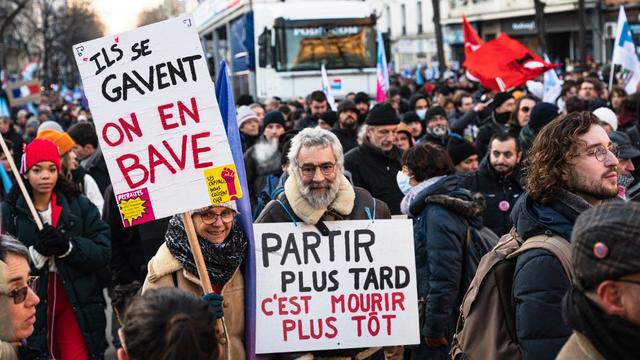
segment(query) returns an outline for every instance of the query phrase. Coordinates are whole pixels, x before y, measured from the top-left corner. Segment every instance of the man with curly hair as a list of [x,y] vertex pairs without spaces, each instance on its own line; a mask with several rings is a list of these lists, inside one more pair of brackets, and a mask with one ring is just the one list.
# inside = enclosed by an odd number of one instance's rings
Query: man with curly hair
[[[589,112],[575,112],[557,118],[544,127],[535,139],[525,165],[526,178],[525,193],[516,204],[511,214],[512,221],[518,233],[524,240],[537,235],[559,236],[569,241],[576,219],[580,213],[617,195],[617,181],[618,171],[617,146],[611,142],[605,131],[599,124],[599,119]],[[562,298],[570,286],[570,280],[563,269],[560,260],[548,251],[538,248],[523,253],[517,258],[513,280],[512,297],[515,308],[516,336],[524,359],[554,359],[572,332],[562,319]]]

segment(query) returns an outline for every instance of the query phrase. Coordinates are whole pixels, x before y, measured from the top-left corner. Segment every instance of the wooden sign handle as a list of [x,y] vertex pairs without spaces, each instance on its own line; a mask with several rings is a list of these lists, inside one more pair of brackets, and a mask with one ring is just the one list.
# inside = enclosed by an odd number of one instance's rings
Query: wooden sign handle
[[184,212],[182,215],[190,247],[193,254],[199,277],[204,294],[212,293],[213,291],[209,276],[199,243],[197,237],[192,217],[191,216],[191,212]]
[[13,157],[10,152],[3,137],[0,135],[0,145],[9,163],[15,179],[24,197],[30,211],[39,230],[43,230],[43,225],[39,215],[37,211],[23,182],[21,175],[18,170],[13,159]]

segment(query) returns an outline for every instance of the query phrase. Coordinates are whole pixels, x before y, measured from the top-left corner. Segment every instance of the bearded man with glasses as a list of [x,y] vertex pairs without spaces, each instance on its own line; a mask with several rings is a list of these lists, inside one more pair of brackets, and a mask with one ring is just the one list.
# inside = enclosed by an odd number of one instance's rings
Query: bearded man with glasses
[[[341,144],[335,134],[319,128],[306,128],[292,139],[288,156],[290,164],[288,169],[289,177],[284,184],[284,192],[277,199],[270,201],[257,219],[256,223],[297,222],[316,226],[323,235],[328,235],[329,229],[323,222],[328,221],[375,219],[389,219],[391,215],[388,206],[383,202],[372,197],[368,191],[352,185],[344,175],[344,158]],[[377,359],[382,357],[382,351],[378,348],[362,348],[331,351],[319,351],[313,353],[314,358],[373,358]],[[402,359],[402,347],[390,349],[385,357],[393,359]],[[294,359],[306,355],[305,354],[287,354],[286,358]]]
[[[29,276],[29,253],[26,247],[10,235],[0,235],[0,359],[17,359],[17,350],[12,344],[21,343],[33,333],[36,316],[36,306],[41,301],[32,289],[35,284],[36,277]],[[21,344],[22,350],[26,349],[26,344]]]
[[[617,146],[610,140],[605,131],[599,124],[599,119],[590,112],[576,112],[556,118],[544,127],[536,137],[525,163],[525,191],[512,210],[511,220],[523,241],[537,235],[559,236],[569,242],[577,218],[583,212],[609,199],[616,197],[618,192],[617,182],[618,172]],[[515,309],[516,335],[523,359],[554,359],[571,334],[571,330],[562,319],[562,299],[571,283],[558,258],[546,250],[540,248],[527,251],[518,256],[515,267],[512,290],[512,301]]]

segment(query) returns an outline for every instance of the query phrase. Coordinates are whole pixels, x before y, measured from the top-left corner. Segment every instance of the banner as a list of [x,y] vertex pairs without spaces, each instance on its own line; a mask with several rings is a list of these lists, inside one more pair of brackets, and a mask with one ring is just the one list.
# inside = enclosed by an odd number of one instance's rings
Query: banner
[[240,198],[242,193],[209,73],[199,37],[190,17],[186,16],[157,23],[124,33],[105,37],[75,45],[73,50],[93,116],[101,148],[105,158],[124,226],[131,226],[195,209]]
[[32,102],[39,102],[41,94],[41,86],[39,81],[35,80],[29,81],[19,81],[12,83],[7,84],[7,91],[8,99],[10,106],[14,107],[18,107]]
[[384,42],[382,36],[382,34],[379,30],[377,33],[377,67],[376,98],[377,102],[386,102],[386,93],[389,89],[389,71],[386,58],[385,51]]
[[329,230],[327,236],[322,235],[315,226],[289,223],[254,224],[256,244],[256,297],[257,301],[256,338],[256,354],[300,351],[327,350],[413,344],[421,342],[418,322],[417,289],[412,224],[410,220],[359,220],[325,222]]
[[612,65],[621,64],[625,89],[628,94],[634,94],[640,81],[640,62],[637,55],[633,39],[623,6],[620,6],[616,35],[612,57]]
[[332,93],[332,86],[330,85],[325,65],[323,63],[321,66],[321,82],[322,90],[324,93],[327,99],[327,101],[332,111],[337,111],[337,107],[336,104],[335,99]]

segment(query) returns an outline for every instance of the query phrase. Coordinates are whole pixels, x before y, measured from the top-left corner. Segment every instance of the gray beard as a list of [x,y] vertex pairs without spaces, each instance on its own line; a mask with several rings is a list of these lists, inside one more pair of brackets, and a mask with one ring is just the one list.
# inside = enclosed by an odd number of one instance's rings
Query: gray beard
[[336,174],[336,180],[332,183],[329,184],[329,188],[324,190],[323,192],[319,194],[312,191],[311,186],[314,184],[312,183],[306,185],[302,182],[302,178],[295,172],[293,171],[296,184],[303,198],[315,209],[326,209],[335,199],[339,190],[340,183],[339,178],[339,173]]

